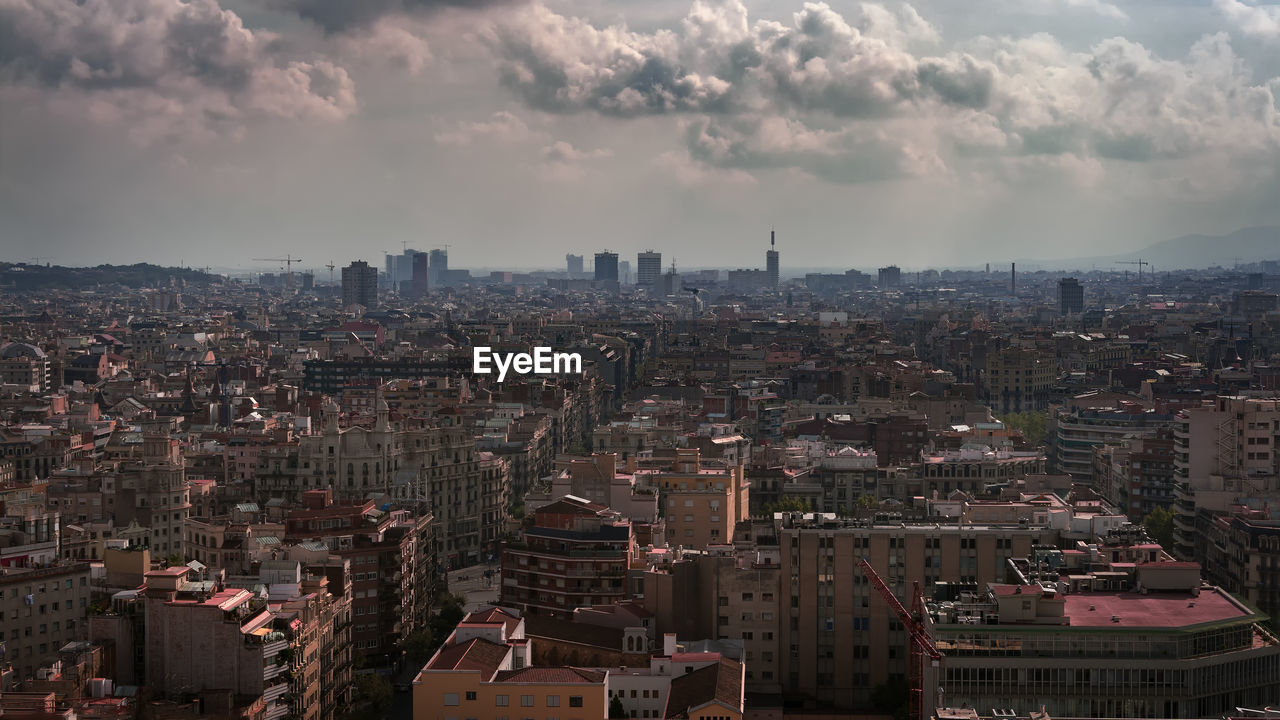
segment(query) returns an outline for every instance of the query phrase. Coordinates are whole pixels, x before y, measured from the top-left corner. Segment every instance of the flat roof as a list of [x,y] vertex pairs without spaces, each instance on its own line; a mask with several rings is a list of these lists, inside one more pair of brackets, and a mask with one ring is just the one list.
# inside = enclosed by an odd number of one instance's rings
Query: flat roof
[[[1253,614],[1215,587],[1201,592],[1197,598],[1189,592],[1140,594],[1131,592],[1101,593],[1073,593],[1065,595],[1065,611],[1072,627],[1131,627],[1178,628],[1219,621],[1247,618]],[[1119,622],[1112,622],[1112,616],[1119,616]]]

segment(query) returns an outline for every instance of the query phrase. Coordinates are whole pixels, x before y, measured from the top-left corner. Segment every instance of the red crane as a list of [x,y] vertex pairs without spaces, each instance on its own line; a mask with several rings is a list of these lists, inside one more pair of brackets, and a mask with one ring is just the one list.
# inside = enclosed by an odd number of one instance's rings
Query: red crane
[[877,573],[867,559],[863,558],[857,566],[898,617],[910,636],[909,671],[909,719],[914,720],[927,720],[923,707],[923,679],[925,654],[936,664],[943,657],[923,628],[924,602],[919,580],[913,583],[912,609],[909,613],[889,587]]

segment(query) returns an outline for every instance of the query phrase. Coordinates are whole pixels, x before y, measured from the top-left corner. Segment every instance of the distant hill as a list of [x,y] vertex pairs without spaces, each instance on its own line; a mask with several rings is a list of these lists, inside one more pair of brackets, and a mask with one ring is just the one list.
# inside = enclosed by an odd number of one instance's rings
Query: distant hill
[[1187,235],[1159,242],[1128,256],[1151,260],[1160,270],[1203,268],[1214,266],[1232,267],[1238,262],[1247,263],[1265,260],[1280,260],[1280,227],[1266,226],[1241,229],[1229,234],[1220,236]]
[[[1019,267],[1029,270],[1086,270],[1092,267],[1102,270],[1120,270],[1125,268],[1117,262],[1141,259],[1152,264],[1157,272],[1187,269],[1201,269],[1217,266],[1232,268],[1238,263],[1250,263],[1265,260],[1280,260],[1280,226],[1266,226],[1241,229],[1226,235],[1214,236],[1196,234],[1182,236],[1158,242],[1143,248],[1118,255],[1096,256],[1046,260],[1026,258],[1018,259]],[[1136,266],[1128,268],[1136,272]]]
[[132,288],[168,286],[170,279],[181,279],[189,283],[206,284],[216,278],[200,270],[181,268],[163,267],[145,263],[130,265],[101,265],[94,267],[71,267],[31,264],[0,263],[0,287],[10,291],[19,291],[85,288],[118,285]]

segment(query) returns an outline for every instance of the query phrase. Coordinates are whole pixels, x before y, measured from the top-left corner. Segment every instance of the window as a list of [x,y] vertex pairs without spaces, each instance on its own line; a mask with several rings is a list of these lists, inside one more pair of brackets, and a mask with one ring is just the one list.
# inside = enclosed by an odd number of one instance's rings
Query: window
[[507,707],[509,704],[509,695],[497,695],[495,699],[495,705],[499,707]]
[[456,693],[446,693],[444,697],[444,706],[455,706],[459,705],[459,695]]
[[521,707],[534,707],[534,695],[521,695]]
[[557,695],[548,695],[546,698],[546,707],[560,707],[560,697]]
[[478,698],[476,692],[472,691],[467,691],[465,694],[465,699],[469,701],[474,701]]
[[583,696],[569,696],[569,707],[583,707]]

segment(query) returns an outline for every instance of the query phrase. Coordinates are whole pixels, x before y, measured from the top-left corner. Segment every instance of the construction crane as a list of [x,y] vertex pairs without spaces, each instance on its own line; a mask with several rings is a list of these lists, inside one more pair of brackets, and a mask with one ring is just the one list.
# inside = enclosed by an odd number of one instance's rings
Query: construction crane
[[332,286],[334,285],[334,272],[335,264],[331,261],[323,267],[327,267],[329,271],[330,279],[329,285]]
[[914,720],[928,720],[923,708],[924,656],[928,656],[935,668],[943,657],[923,628],[924,602],[919,580],[913,583],[912,609],[909,613],[889,587],[877,573],[867,559],[863,558],[858,564],[859,569],[898,617],[910,636],[909,669],[909,719]]
[[1143,276],[1143,267],[1151,264],[1141,259],[1133,261],[1117,261],[1116,264],[1137,265],[1139,269],[1139,281],[1141,281]]
[[265,262],[280,262],[285,264],[287,286],[292,287],[293,285],[292,265],[301,261],[301,258],[295,257],[290,254],[283,257],[265,258],[253,258],[254,261]]

